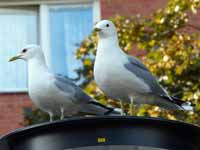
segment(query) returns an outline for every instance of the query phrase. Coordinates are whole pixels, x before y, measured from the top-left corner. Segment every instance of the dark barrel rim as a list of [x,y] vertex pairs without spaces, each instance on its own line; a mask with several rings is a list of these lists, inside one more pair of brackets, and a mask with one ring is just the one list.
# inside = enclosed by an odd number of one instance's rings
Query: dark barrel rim
[[[21,148],[24,147],[24,144],[30,143],[38,145],[37,143],[34,143],[34,139],[44,140],[44,137],[47,137],[55,142],[53,146],[55,147],[55,143],[57,144],[56,147],[60,145],[66,148],[74,148],[91,146],[112,145],[134,145],[168,149],[179,150],[185,149],[196,150],[200,150],[200,127],[195,125],[179,121],[168,120],[159,118],[142,117],[122,116],[101,116],[97,117],[79,117],[67,119],[60,121],[49,122],[35,125],[19,129],[4,136],[0,140],[0,144],[4,145],[9,147],[18,144]],[[100,143],[96,140],[100,137],[105,137],[105,139],[109,139],[106,142]],[[12,149],[7,148],[6,150],[16,150],[11,148]],[[43,148],[45,150],[45,145],[41,145]],[[29,146],[28,148],[26,144],[26,149],[28,150]],[[61,146],[60,149],[64,149]]]
[[163,125],[167,125],[167,124],[179,126],[184,126],[195,129],[200,131],[200,127],[194,124],[187,123],[182,121],[173,120],[169,120],[161,118],[145,117],[127,116],[96,116],[94,117],[75,117],[62,120],[55,121],[51,122],[47,122],[29,126],[22,128],[17,129],[1,137],[0,136],[0,140],[11,137],[12,136],[16,136],[17,134],[37,129],[40,129],[48,127],[49,127],[50,124],[52,128],[53,127],[57,126],[78,123],[76,122],[82,123],[90,121],[95,121],[96,123],[100,121],[115,121],[120,122],[127,121],[140,122],[144,122],[148,123],[148,122],[161,124]]

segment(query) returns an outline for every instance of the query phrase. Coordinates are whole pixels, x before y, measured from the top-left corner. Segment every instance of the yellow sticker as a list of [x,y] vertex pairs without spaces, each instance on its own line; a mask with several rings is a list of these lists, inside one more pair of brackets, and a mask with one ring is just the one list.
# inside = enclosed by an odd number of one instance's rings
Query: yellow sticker
[[106,138],[104,137],[99,137],[98,139],[98,143],[105,143],[106,142]]

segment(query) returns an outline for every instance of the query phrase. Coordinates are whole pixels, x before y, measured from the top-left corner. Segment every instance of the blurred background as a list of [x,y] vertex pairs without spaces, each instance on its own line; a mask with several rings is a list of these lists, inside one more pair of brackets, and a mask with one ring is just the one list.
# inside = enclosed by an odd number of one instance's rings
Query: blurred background
[[[34,107],[27,95],[27,67],[24,62],[8,63],[8,58],[18,53],[23,46],[27,44],[40,44],[45,54],[47,63],[51,71],[69,76],[73,81],[84,89],[88,93],[104,104],[111,105],[115,107],[119,107],[118,103],[105,97],[93,80],[93,66],[98,38],[96,34],[92,32],[93,25],[101,19],[111,19],[117,27],[121,47],[128,53],[137,57],[142,60],[155,75],[166,90],[172,95],[192,102],[195,106],[194,112],[174,111],[168,111],[157,107],[145,105],[135,107],[134,111],[134,115],[139,116],[147,116],[164,118],[174,120],[179,120],[200,125],[200,23],[200,14],[198,10],[200,7],[200,0],[153,0],[149,1],[145,0],[0,0],[0,105],[0,136],[17,128],[46,121],[48,120],[48,116]],[[129,112],[128,105],[126,103],[127,112]]]

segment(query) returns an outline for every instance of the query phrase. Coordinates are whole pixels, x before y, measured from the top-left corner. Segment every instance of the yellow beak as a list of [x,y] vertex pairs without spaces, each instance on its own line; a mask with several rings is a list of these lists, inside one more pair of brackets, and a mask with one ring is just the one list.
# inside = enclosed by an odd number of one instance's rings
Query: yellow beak
[[94,28],[95,33],[96,32],[100,32],[102,30],[99,28]]
[[16,55],[18,56],[15,56],[9,59],[9,62],[14,61],[18,59],[21,59],[21,55]]

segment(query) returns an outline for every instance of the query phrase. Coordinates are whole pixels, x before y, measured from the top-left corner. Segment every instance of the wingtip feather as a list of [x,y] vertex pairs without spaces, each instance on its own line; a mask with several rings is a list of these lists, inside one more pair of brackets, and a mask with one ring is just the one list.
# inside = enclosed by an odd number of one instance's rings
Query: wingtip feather
[[193,111],[194,109],[191,103],[190,102],[186,102],[181,105],[184,110],[189,111]]

